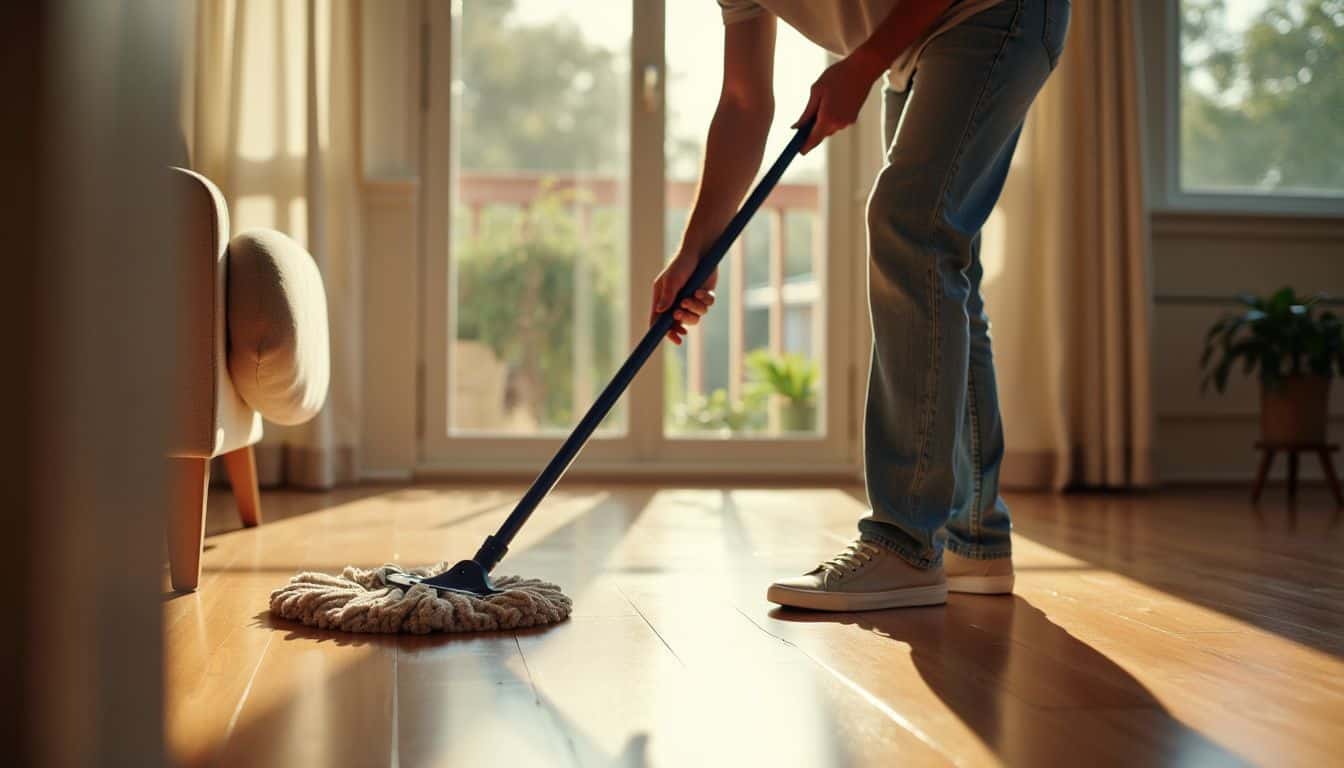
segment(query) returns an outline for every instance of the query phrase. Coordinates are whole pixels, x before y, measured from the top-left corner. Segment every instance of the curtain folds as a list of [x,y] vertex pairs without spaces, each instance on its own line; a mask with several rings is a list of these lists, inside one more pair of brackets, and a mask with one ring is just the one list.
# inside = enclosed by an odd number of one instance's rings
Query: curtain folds
[[1008,446],[1002,476],[1008,487],[1052,488],[1085,487],[1133,488],[1155,483],[1153,453],[1154,422],[1150,378],[1151,299],[1147,221],[1140,140],[1141,120],[1135,3],[1125,0],[1116,3],[1075,3],[1067,47],[1058,68],[1034,105],[1001,204],[983,233],[987,302],[995,324],[995,346]]
[[194,27],[187,34],[182,123],[194,168],[216,182],[228,201],[233,235],[257,226],[281,230],[309,248],[323,274],[329,307],[332,375],[327,405],[311,422],[293,428],[266,424],[266,437],[256,449],[261,482],[322,489],[357,479],[362,394],[360,221],[357,188],[357,4],[351,0],[199,0]]

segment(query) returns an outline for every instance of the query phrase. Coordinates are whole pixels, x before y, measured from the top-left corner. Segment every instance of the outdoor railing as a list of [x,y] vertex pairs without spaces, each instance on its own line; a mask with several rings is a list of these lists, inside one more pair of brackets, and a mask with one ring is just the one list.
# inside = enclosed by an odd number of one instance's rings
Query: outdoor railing
[[[784,306],[812,306],[812,345],[824,337],[824,312],[820,311],[820,292],[817,277],[823,274],[824,228],[820,226],[821,192],[819,183],[779,183],[757,215],[769,228],[768,282],[761,286],[745,287],[744,241],[739,239],[726,259],[731,294],[722,303],[730,307],[728,342],[728,395],[735,400],[741,396],[743,381],[745,315],[748,309],[769,308],[768,349],[777,354],[784,352]],[[471,238],[479,229],[483,210],[498,206],[526,208],[544,193],[573,194],[571,204],[582,232],[586,227],[593,209],[623,207],[628,201],[625,179],[611,176],[581,176],[546,173],[509,173],[461,172],[456,180],[455,205],[466,212],[465,231],[457,235]],[[692,334],[687,350],[687,380],[689,393],[705,394],[705,346]],[[691,181],[674,180],[666,182],[664,205],[669,209],[687,209],[692,205],[696,184]],[[784,216],[791,212],[803,212],[813,217],[810,243],[791,243]],[[812,263],[809,278],[785,282],[785,256],[796,249],[805,249]],[[586,402],[593,394],[594,383],[584,378],[575,382],[575,402]],[[817,358],[816,349],[807,352]]]

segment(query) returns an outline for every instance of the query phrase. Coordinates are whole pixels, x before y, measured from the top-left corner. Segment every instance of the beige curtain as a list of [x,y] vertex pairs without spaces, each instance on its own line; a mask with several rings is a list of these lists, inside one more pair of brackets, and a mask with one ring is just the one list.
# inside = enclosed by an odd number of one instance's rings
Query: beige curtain
[[1059,66],[1032,109],[1005,193],[983,236],[987,303],[994,321],[996,359],[1008,443],[1002,478],[1008,487],[1142,487],[1154,483],[1150,360],[1151,296],[1148,265],[1149,241],[1143,191],[1135,6],[1133,0],[1075,3],[1067,47]]
[[199,0],[193,28],[187,32],[183,125],[194,168],[216,182],[228,200],[233,234],[255,227],[277,228],[304,244],[314,256],[324,276],[329,308],[332,367],[330,394],[324,410],[308,424],[288,428],[270,424],[256,454],[263,483],[323,488],[357,479],[361,404],[360,317],[361,269],[357,188],[357,3],[353,0]]

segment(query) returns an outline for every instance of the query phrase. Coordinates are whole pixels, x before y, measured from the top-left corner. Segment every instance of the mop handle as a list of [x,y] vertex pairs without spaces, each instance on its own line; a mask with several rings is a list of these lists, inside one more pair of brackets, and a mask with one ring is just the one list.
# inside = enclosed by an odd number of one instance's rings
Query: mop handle
[[592,434],[611,410],[653,352],[675,323],[675,313],[683,300],[698,291],[717,267],[731,246],[773,189],[810,134],[814,119],[801,124],[777,160],[770,167],[716,241],[701,257],[695,269],[669,308],[661,313],[550,461],[538,476],[496,533],[487,537],[474,558],[488,574],[506,553],[513,538],[574,461]]

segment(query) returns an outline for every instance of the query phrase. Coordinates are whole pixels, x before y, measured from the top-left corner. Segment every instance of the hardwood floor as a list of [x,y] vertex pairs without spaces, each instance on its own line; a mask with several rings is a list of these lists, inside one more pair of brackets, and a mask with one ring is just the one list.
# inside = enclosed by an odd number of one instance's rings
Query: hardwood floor
[[520,488],[364,487],[331,494],[265,493],[266,524],[242,530],[228,494],[212,494],[200,591],[166,598],[167,735],[172,758],[186,765],[516,766],[1143,765],[1328,765],[1344,756],[1344,527],[1322,489],[1306,489],[1292,512],[1271,499],[1255,512],[1240,491],[1174,491],[1152,496],[1008,496],[1016,524],[1017,593],[1010,597],[952,596],[947,606],[858,614],[815,614],[773,609],[762,597],[770,579],[809,568],[849,540],[862,506],[860,489],[606,488],[567,484],[533,517],[499,570],[558,581],[575,600],[574,618],[548,630],[455,637],[370,637],[315,631],[269,618],[267,594],[297,570],[338,570],[348,563],[422,563],[468,556],[509,510]]

